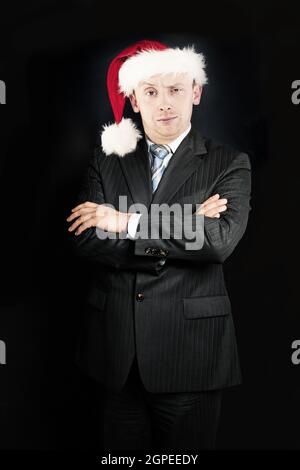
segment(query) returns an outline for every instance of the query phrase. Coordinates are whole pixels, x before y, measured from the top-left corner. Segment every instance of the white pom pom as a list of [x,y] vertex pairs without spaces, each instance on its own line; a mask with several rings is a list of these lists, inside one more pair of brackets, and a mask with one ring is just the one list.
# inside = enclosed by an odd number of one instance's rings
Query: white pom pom
[[101,134],[101,141],[103,152],[107,155],[116,154],[122,157],[127,154],[135,150],[137,145],[138,140],[142,137],[141,133],[137,128],[132,120],[123,118],[119,124],[105,125],[103,127],[103,131]]

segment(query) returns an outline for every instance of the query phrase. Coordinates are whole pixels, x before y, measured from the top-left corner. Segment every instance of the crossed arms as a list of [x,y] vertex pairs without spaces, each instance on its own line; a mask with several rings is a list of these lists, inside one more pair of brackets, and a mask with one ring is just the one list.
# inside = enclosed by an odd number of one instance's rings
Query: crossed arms
[[[118,234],[127,231],[128,223],[132,213],[123,213],[104,205],[105,201],[98,156],[94,155],[86,172],[76,206],[66,220],[74,223],[68,228],[77,253],[96,262],[123,269],[138,269],[157,272],[160,266],[159,262],[162,257],[168,258],[219,263],[223,263],[232,252],[242,237],[246,229],[250,207],[251,185],[251,167],[248,155],[244,153],[237,153],[229,165],[219,176],[213,188],[213,196],[202,203],[197,211],[191,216],[190,220],[193,231],[201,226],[203,242],[201,249],[186,250],[186,244],[192,241],[184,236],[180,238],[173,237],[177,219],[170,214],[170,237],[165,238],[159,234],[164,232],[158,226],[155,232],[156,238],[145,239],[141,238],[134,240],[118,238]],[[99,239],[96,228],[116,234],[116,238]],[[153,222],[149,213],[146,219],[150,229]],[[166,223],[163,215],[158,225]],[[198,224],[200,218],[202,218],[202,224]],[[182,220],[183,226],[186,221]]]

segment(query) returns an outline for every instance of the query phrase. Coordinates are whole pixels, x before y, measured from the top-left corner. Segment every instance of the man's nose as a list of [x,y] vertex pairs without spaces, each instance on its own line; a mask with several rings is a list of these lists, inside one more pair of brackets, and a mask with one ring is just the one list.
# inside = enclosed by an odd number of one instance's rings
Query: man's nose
[[166,111],[171,109],[171,105],[168,99],[167,93],[166,95],[165,93],[161,95],[161,98],[159,104],[159,110],[162,111]]
[[171,110],[171,105],[166,103],[164,104],[163,102],[159,107],[160,111],[164,111]]

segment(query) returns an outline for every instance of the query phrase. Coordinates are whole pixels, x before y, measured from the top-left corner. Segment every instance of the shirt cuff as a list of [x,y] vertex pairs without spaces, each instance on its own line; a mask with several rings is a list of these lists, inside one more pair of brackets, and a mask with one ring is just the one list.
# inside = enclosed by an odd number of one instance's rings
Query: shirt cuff
[[142,214],[136,213],[130,216],[127,229],[127,233],[126,238],[128,238],[134,240],[136,235],[137,229],[139,222],[140,218]]

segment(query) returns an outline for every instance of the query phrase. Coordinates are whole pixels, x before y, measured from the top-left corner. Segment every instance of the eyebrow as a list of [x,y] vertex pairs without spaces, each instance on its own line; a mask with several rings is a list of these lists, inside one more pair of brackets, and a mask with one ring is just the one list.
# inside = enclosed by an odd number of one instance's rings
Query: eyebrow
[[[180,83],[176,83],[168,86],[166,88],[176,87],[181,86],[185,86],[184,84],[179,82]],[[155,87],[158,85],[156,84],[152,84],[148,82],[144,82],[142,86]]]

